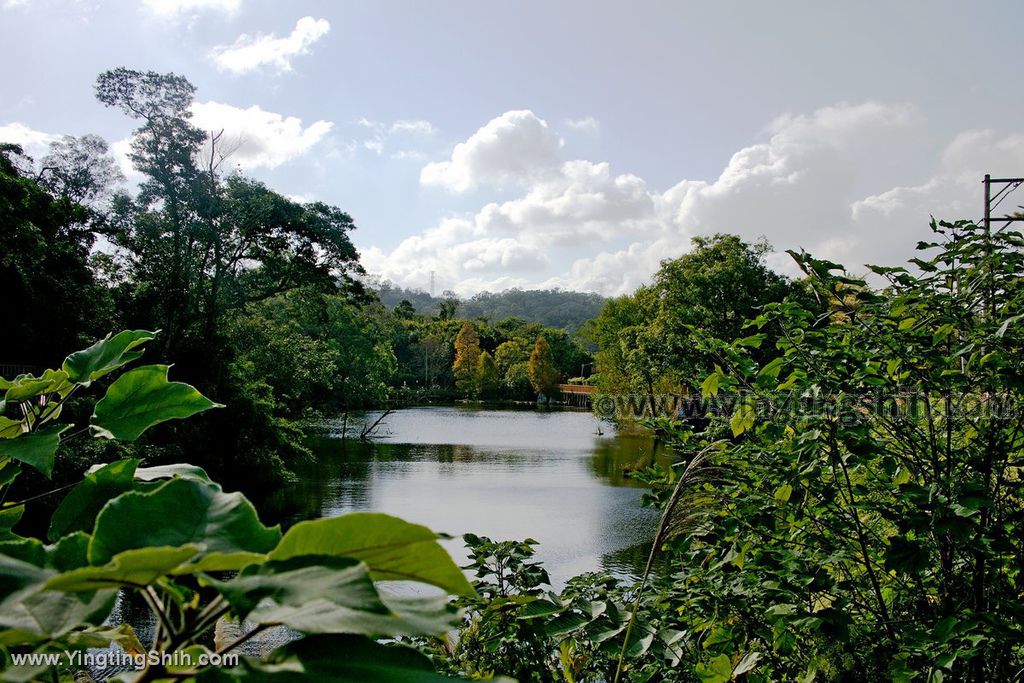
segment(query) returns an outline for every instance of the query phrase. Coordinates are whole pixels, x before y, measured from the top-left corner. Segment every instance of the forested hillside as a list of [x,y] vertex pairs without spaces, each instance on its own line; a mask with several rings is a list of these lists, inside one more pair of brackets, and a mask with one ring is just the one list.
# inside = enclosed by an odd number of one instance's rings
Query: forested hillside
[[595,293],[556,290],[530,290],[512,289],[497,293],[482,292],[465,299],[460,299],[449,293],[440,297],[431,297],[428,293],[418,289],[407,289],[384,283],[374,288],[381,300],[391,310],[404,300],[409,301],[417,313],[436,316],[445,302],[458,304],[457,312],[459,317],[470,320],[485,319],[491,322],[497,322],[507,318],[517,318],[551,327],[564,329],[571,334],[576,334],[587,321],[597,316],[606,299]]

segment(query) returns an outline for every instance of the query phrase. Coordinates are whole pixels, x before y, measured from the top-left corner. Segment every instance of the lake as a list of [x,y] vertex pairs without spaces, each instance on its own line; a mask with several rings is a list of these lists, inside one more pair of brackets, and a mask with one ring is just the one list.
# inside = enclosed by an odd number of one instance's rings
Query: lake
[[[327,420],[311,443],[317,462],[297,468],[295,478],[261,506],[272,520],[289,524],[299,520],[366,510],[389,513],[457,537],[469,532],[499,540],[532,538],[538,541],[537,558],[544,562],[554,585],[560,588],[568,577],[588,571],[605,570],[622,577],[635,577],[641,569],[658,521],[656,511],[639,507],[643,489],[623,474],[627,469],[650,464],[657,458],[665,466],[672,456],[661,447],[656,454],[652,438],[643,432],[618,432],[586,411],[454,406],[399,409],[386,417],[369,443],[357,439],[359,426],[380,417],[380,411],[349,416],[349,439],[342,439],[344,419]],[[445,543],[460,565],[466,558],[460,537]]]

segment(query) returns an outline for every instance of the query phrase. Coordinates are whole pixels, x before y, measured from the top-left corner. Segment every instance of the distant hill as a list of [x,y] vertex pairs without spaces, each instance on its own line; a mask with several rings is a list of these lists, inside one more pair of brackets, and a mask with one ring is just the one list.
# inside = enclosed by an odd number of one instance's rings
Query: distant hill
[[[497,322],[510,317],[515,317],[549,326],[562,328],[574,335],[587,320],[598,315],[605,301],[599,294],[557,290],[529,290],[511,289],[498,293],[482,292],[468,299],[460,299],[457,317],[464,319],[486,318],[492,322]],[[403,299],[408,300],[420,315],[437,315],[439,303],[446,297],[431,297],[429,293],[416,289],[406,289],[384,283],[378,286],[377,292],[385,306],[392,310]]]

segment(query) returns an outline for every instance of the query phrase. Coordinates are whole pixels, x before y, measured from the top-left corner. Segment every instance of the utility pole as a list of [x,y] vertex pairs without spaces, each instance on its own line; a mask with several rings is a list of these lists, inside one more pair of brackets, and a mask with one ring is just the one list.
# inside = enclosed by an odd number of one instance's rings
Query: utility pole
[[[1024,217],[1016,215],[993,216],[993,212],[1002,202],[1005,198],[1024,183],[1024,178],[992,178],[988,173],[983,178],[984,192],[984,203],[983,226],[986,236],[990,236],[992,223],[1004,223],[1003,227],[1015,222],[1024,222]],[[993,196],[993,190],[994,186],[998,188]],[[1024,209],[1020,205],[1017,209]]]
[[[987,293],[989,314],[993,312],[995,292],[995,273],[991,266],[992,244],[992,226],[994,222],[1004,224],[997,230],[997,234],[1013,223],[1024,222],[1024,216],[1019,213],[1013,215],[993,216],[993,211],[1014,191],[1024,183],[1024,178],[1017,177],[1011,178],[992,178],[990,174],[985,174],[983,179],[984,195],[984,210],[982,224],[985,235],[988,282]],[[999,189],[993,195],[993,186]],[[1024,209],[1019,205],[1017,209]]]

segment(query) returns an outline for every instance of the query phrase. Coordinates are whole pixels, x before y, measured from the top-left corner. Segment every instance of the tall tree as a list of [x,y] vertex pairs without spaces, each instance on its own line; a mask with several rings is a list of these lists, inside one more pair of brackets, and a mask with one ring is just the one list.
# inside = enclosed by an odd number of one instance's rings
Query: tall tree
[[542,393],[549,399],[558,388],[559,378],[558,370],[553,361],[550,346],[546,338],[541,334],[537,339],[528,362],[528,371],[531,383],[535,391]]
[[494,359],[489,352],[483,351],[480,355],[477,364],[476,381],[479,395],[484,398],[493,398],[499,390],[500,384],[498,369]]
[[166,346],[185,348],[175,354],[187,368],[189,361],[209,359],[208,348],[219,332],[224,313],[301,286],[312,286],[325,293],[343,291],[361,298],[363,290],[353,276],[362,272],[348,233],[356,227],[349,214],[320,202],[300,204],[268,189],[264,184],[235,173],[225,178],[220,169],[230,152],[224,150],[219,133],[207,134],[192,125],[190,109],[196,88],[181,76],[120,68],[100,74],[96,87],[97,99],[143,122],[133,135],[131,159],[145,179],[135,200],[123,197],[116,203],[109,236],[127,262],[134,290],[129,298],[138,303],[135,315],[164,329]]
[[481,352],[479,338],[473,323],[465,322],[461,327],[454,343],[456,355],[452,368],[457,387],[462,391],[471,394],[475,393],[476,387],[477,368]]
[[48,153],[41,160],[37,178],[40,184],[53,194],[83,205],[94,205],[109,197],[115,185],[123,181],[124,177],[110,153],[108,143],[99,136],[90,134],[79,137],[65,136],[51,143]]
[[54,196],[31,177],[24,175],[18,168],[28,166],[18,146],[0,144],[0,287],[5,297],[5,333],[0,336],[0,363],[45,365],[99,332],[110,319],[105,303],[110,299],[97,283],[86,262],[95,237],[88,226],[92,212],[69,197]]
[[655,313],[661,321],[663,338],[662,345],[680,379],[690,382],[703,377],[711,362],[706,355],[696,351],[695,329],[706,338],[731,339],[739,335],[746,320],[754,317],[764,304],[781,300],[797,290],[792,283],[769,268],[763,259],[771,248],[767,242],[747,243],[735,235],[717,234],[709,237],[694,237],[692,251],[676,259],[664,261],[656,275],[652,293],[661,302]]

